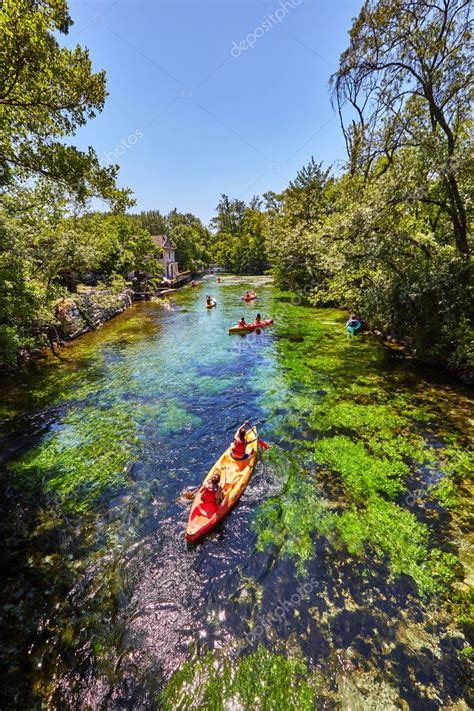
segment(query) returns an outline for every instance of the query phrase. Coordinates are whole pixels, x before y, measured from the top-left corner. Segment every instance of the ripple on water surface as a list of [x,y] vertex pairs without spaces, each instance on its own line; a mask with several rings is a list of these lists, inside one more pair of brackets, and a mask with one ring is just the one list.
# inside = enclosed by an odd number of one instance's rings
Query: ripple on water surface
[[[0,398],[2,457],[6,465],[2,478],[4,542],[2,604],[4,626],[2,708],[195,708],[222,708],[222,698],[230,700],[225,708],[441,708],[461,702],[465,683],[467,600],[463,578],[470,561],[464,503],[470,491],[466,476],[472,464],[467,447],[470,398],[461,387],[400,360],[368,335],[350,339],[343,330],[344,314],[334,310],[315,310],[274,289],[269,279],[224,277],[222,285],[211,281],[172,296],[166,309],[158,303],[143,303],[68,347],[59,358],[35,364],[5,386]],[[260,434],[273,445],[262,457],[237,508],[201,545],[188,546],[183,537],[189,505],[179,494],[198,484],[247,416],[260,421]],[[250,320],[256,311],[276,319],[273,328],[243,337],[230,337],[226,330],[244,314]],[[259,302],[244,305],[239,298],[244,289],[254,287]],[[211,312],[203,304],[207,292],[218,301]]]

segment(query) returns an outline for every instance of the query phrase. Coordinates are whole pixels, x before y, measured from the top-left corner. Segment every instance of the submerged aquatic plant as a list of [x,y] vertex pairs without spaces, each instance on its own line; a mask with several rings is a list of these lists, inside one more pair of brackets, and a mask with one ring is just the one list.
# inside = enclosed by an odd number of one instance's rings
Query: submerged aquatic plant
[[[288,345],[283,339],[277,343],[284,369],[280,373],[282,391],[291,416],[278,419],[280,442],[292,444],[292,480],[279,500],[269,500],[260,507],[255,520],[259,548],[272,544],[303,562],[312,555],[314,536],[325,535],[337,546],[343,543],[351,555],[362,556],[369,549],[387,564],[392,575],[406,574],[412,577],[423,596],[444,590],[453,578],[457,563],[455,555],[433,548],[430,526],[418,520],[414,511],[403,508],[403,495],[410,477],[416,480],[423,467],[429,467],[440,481],[428,491],[440,504],[452,509],[459,505],[458,488],[459,477],[453,471],[466,472],[469,457],[459,452],[459,444],[447,437],[447,446],[432,448],[422,429],[432,427],[437,415],[430,410],[431,400],[420,397],[388,378],[366,342],[358,341],[352,346],[351,359],[347,351],[347,340],[336,343],[320,342],[316,351],[302,355],[300,343]],[[308,466],[308,452],[314,460],[313,466]],[[313,324],[305,324],[309,335]],[[305,435],[304,440],[298,439],[298,431]],[[330,502],[335,497],[336,509]],[[309,478],[308,469],[314,470]]]
[[106,410],[91,408],[75,408],[64,418],[62,425],[48,433],[39,444],[10,466],[16,485],[31,492],[39,489],[46,494],[57,496],[66,511],[77,512],[88,510],[106,489],[113,490],[123,485],[127,478],[127,464],[132,457],[137,438],[133,422],[124,407],[116,406]]
[[229,708],[237,708],[243,711],[253,711],[258,708],[262,711],[274,711],[278,709],[291,708],[307,711],[314,709],[317,695],[317,676],[308,669],[304,661],[297,657],[289,657],[269,652],[263,645],[259,645],[256,651],[235,661],[226,659],[221,663],[209,652],[202,658],[188,662],[175,672],[160,698],[161,707],[165,711],[177,710],[182,711],[192,710],[201,711],[208,709],[215,711],[224,711]]

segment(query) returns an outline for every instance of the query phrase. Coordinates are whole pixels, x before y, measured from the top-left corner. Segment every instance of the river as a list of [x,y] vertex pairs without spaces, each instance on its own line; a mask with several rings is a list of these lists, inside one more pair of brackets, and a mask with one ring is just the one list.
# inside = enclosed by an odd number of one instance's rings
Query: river
[[[0,707],[4,709],[424,709],[464,709],[469,658],[469,585],[472,575],[472,540],[468,520],[471,399],[467,390],[441,373],[425,369],[366,333],[351,338],[344,330],[345,314],[335,309],[313,309],[296,296],[278,291],[268,278],[225,277],[220,285],[210,280],[175,293],[167,304],[144,302],[62,350],[61,356],[33,362],[14,378],[5,378],[0,396],[2,479],[2,654]],[[190,504],[180,493],[200,481],[246,417],[259,422],[259,434],[272,446],[262,454],[247,490],[233,513],[201,545],[187,546],[184,531]],[[272,328],[245,336],[229,336],[227,330],[243,314],[251,319],[257,310],[276,319]],[[239,298],[245,288],[256,288],[259,301],[244,305]],[[205,293],[215,296],[217,308],[205,310]]]

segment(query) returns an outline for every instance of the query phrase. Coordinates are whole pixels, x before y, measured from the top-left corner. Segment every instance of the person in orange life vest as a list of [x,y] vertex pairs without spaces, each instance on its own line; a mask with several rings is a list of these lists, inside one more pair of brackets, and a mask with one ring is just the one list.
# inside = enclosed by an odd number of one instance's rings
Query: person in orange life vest
[[260,313],[258,313],[255,319],[255,323],[256,325],[260,325],[261,321],[261,317]]
[[208,481],[204,486],[202,492],[202,497],[203,501],[216,504],[220,504],[224,496],[223,490],[220,484],[220,473],[216,468]]
[[246,439],[246,426],[250,425],[247,419],[242,426],[238,428],[234,436],[233,444],[231,452],[231,455],[234,460],[243,460],[249,458],[250,455],[246,453],[246,448],[249,443],[254,440],[250,441]]
[[247,325],[244,317],[241,317],[241,318],[238,323],[238,327],[241,328],[245,328],[246,326]]

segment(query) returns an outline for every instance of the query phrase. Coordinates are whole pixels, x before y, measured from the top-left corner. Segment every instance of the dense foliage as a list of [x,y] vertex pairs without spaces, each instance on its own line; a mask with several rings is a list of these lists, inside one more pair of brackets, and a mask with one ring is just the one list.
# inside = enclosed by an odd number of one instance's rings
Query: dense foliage
[[3,175],[3,184],[7,186],[36,177],[60,185],[65,193],[83,202],[89,197],[99,195],[110,202],[114,209],[121,209],[129,204],[129,191],[116,189],[117,166],[103,167],[93,149],[83,152],[63,140],[74,135],[75,130],[102,110],[106,96],[105,72],[94,73],[87,49],[76,46],[70,49],[58,43],[57,34],[67,35],[72,23],[65,0],[44,0],[40,3],[29,0],[3,0],[0,15],[0,126],[0,163]]
[[470,36],[468,4],[459,0],[447,0],[439,6],[421,0],[383,0],[365,3],[350,32],[350,46],[341,57],[339,69],[332,79],[335,103],[340,115],[349,154],[347,171],[335,178],[312,160],[282,194],[266,193],[266,237],[274,275],[284,287],[304,290],[315,304],[336,303],[359,312],[370,325],[408,343],[419,356],[445,362],[457,369],[470,369],[474,366],[469,219],[472,214],[472,152],[469,145],[470,111],[469,84],[472,74],[468,48]]
[[[64,0],[47,0],[38,4],[27,0],[4,0],[0,14],[0,168],[2,192],[0,203],[0,365],[14,365],[20,352],[49,342],[55,335],[56,320],[53,314],[54,301],[68,289],[74,292],[78,278],[93,270],[113,281],[115,274],[125,275],[132,268],[144,268],[157,253],[147,231],[136,228],[121,212],[132,203],[128,191],[116,187],[117,166],[102,166],[92,148],[83,153],[64,140],[102,109],[106,95],[104,72],[93,73],[87,50],[77,46],[72,49],[61,47],[57,40],[58,34],[67,34],[72,22]],[[83,214],[91,197],[98,197],[108,204],[111,214]]]
[[265,218],[260,209],[260,201],[255,197],[248,206],[241,200],[237,199],[231,200],[224,193],[216,208],[217,214],[212,221],[213,232],[211,238],[211,251],[212,261],[235,273],[242,274],[262,274],[268,267],[264,232]]
[[58,322],[53,314],[55,300],[74,291],[80,278],[92,273],[111,284],[117,275],[125,276],[133,268],[153,269],[153,262],[158,255],[148,232],[135,226],[123,215],[92,213],[81,216],[65,215],[58,209],[48,213],[41,209],[37,215],[29,203],[35,196],[26,190],[14,198],[4,197],[0,211],[0,361],[7,365],[14,365],[20,352],[48,343],[57,337],[56,329]]

